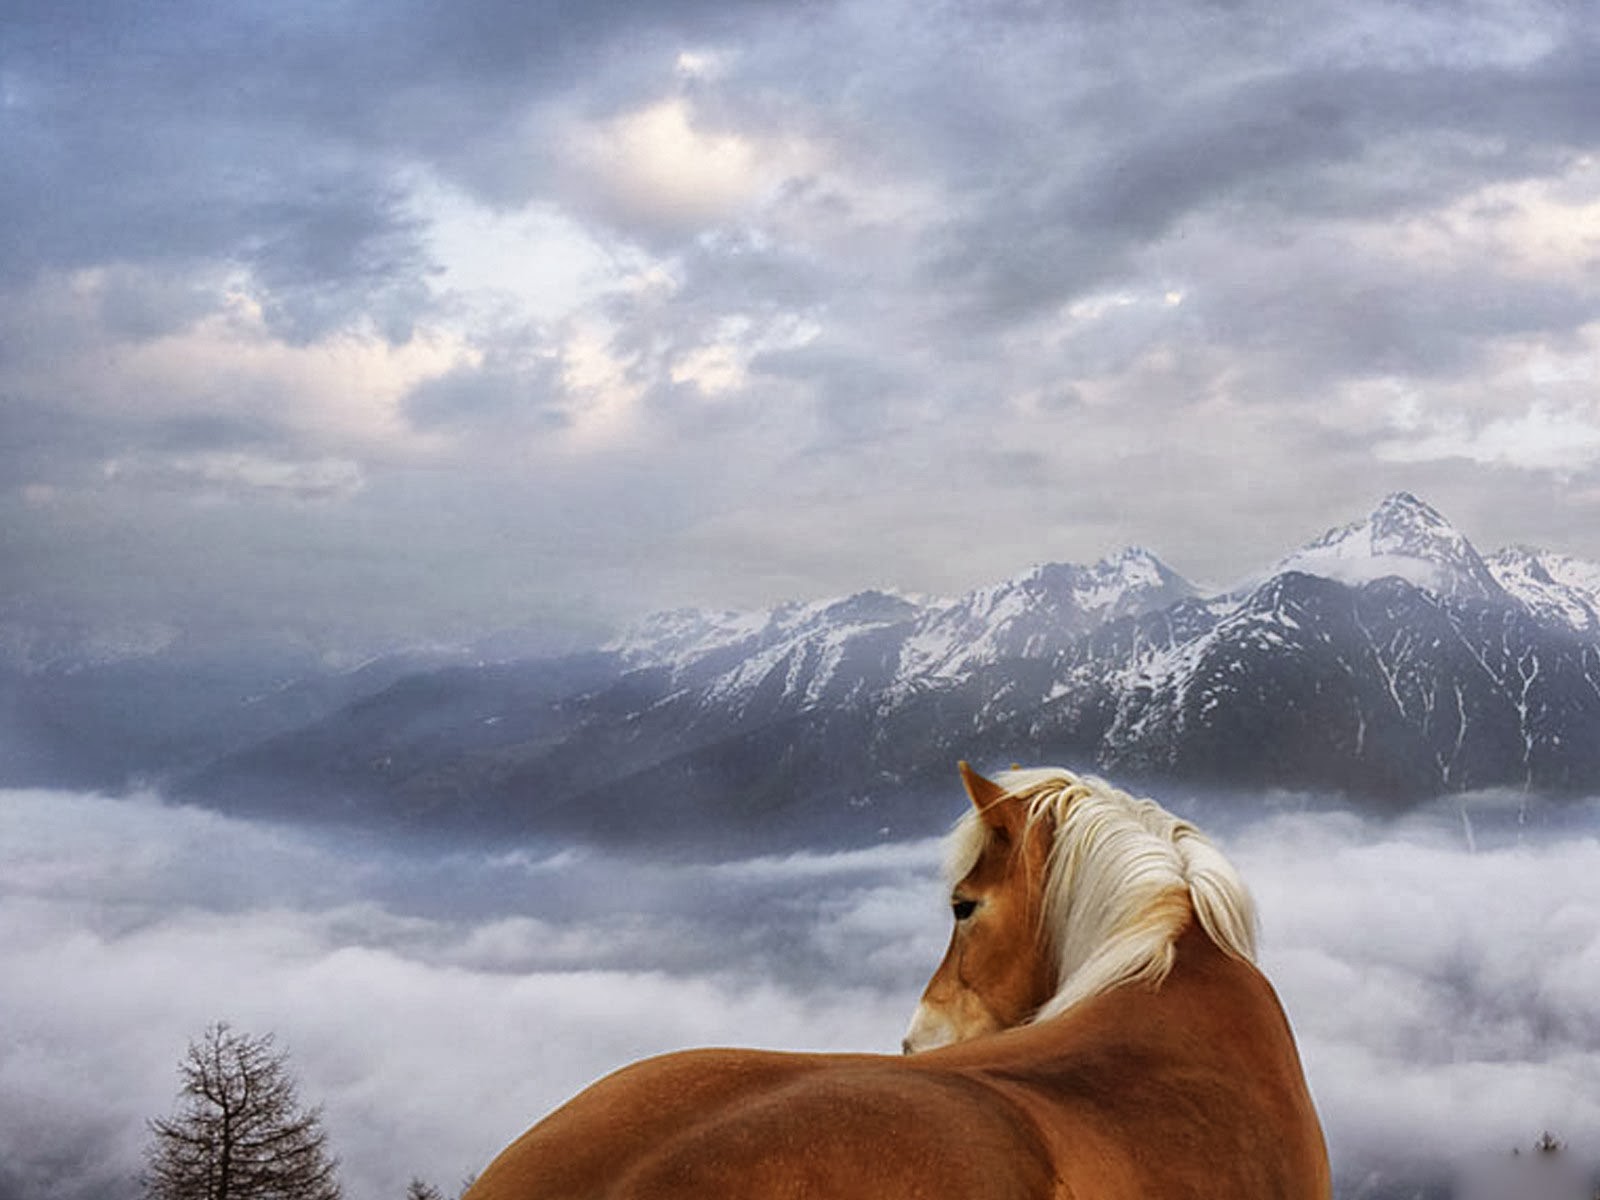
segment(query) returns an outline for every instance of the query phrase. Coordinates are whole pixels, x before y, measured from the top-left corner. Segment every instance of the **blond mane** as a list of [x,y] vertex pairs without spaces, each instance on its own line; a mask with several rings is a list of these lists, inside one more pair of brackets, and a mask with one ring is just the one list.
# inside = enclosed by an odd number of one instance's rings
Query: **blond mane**
[[[1051,940],[1058,967],[1058,989],[1032,1020],[1044,1020],[1127,982],[1158,984],[1172,968],[1175,940],[1193,917],[1224,952],[1249,960],[1254,958],[1256,921],[1253,900],[1230,863],[1198,830],[1149,800],[1137,799],[1095,777],[1080,777],[1057,767],[1004,772],[993,781],[1010,796],[1026,804],[1029,829],[1045,821],[1056,832],[1048,861],[1041,935]],[[977,863],[991,833],[975,811],[966,814],[951,833],[946,869],[955,883]]]

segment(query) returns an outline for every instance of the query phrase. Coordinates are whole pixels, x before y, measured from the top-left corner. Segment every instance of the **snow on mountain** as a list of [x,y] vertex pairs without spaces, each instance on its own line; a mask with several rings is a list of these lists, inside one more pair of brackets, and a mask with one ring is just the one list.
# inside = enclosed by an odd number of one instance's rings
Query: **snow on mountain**
[[[1253,586],[1204,597],[1147,551],[1131,548],[1091,566],[1045,564],[953,600],[925,601],[878,591],[748,613],[681,610],[647,617],[588,662],[423,676],[250,755],[237,755],[203,783],[215,796],[280,795],[285,771],[298,781],[294,795],[361,794],[381,809],[494,825],[611,830],[638,827],[642,778],[665,792],[657,833],[696,813],[757,828],[810,828],[822,804],[841,827],[872,834],[904,818],[886,814],[957,759],[1065,761],[1127,777],[1174,777],[1232,785],[1335,789],[1391,806],[1442,793],[1490,787],[1593,790],[1600,775],[1600,564],[1514,547],[1485,560],[1440,514],[1410,494],[1396,493],[1361,521],[1333,530],[1287,557]],[[488,724],[480,712],[514,716]]]
[[617,653],[628,667],[681,666],[713,652],[752,642],[773,619],[769,612],[713,611],[685,608],[651,614],[631,625],[601,649]]
[[890,593],[870,591],[839,599],[783,606],[771,612],[747,655],[712,681],[704,693],[707,703],[724,703],[770,684],[780,701],[808,706],[841,692],[853,694],[881,685],[900,631],[909,626],[922,612],[916,603]]
[[1358,586],[1384,577],[1397,577],[1436,594],[1454,598],[1503,599],[1502,587],[1469,541],[1433,508],[1406,491],[1386,497],[1366,519],[1333,529],[1278,562],[1272,573],[1298,571]]
[[916,601],[890,592],[870,590],[846,597],[785,604],[771,610],[741,611],[673,610],[650,615],[632,625],[602,649],[617,653],[629,668],[666,667],[676,676],[714,659],[727,659],[742,677],[758,670],[751,660],[770,662],[782,658],[800,644],[820,640],[841,643],[863,631],[913,620],[923,611]]
[[1486,560],[1486,565],[1504,590],[1521,603],[1539,620],[1591,635],[1600,632],[1600,565],[1567,555],[1520,546],[1503,548]]
[[893,698],[925,685],[963,678],[977,667],[1011,658],[1038,658],[1058,652],[1068,641],[1116,618],[1157,610],[1195,594],[1194,588],[1145,549],[1130,547],[1093,565],[1044,564],[950,602],[920,601],[884,591],[867,591],[845,598],[784,605],[766,612],[676,610],[647,616],[605,647],[631,668],[665,667],[681,687],[699,687],[707,704],[725,703],[765,685],[806,705],[832,694],[841,675],[849,677],[848,691],[881,690]]
[[1118,749],[1139,745],[1153,738],[1178,739],[1191,714],[1203,719],[1228,702],[1245,656],[1272,656],[1300,639],[1306,619],[1300,614],[1281,577],[1275,576],[1253,591],[1240,595],[1214,598],[1192,606],[1189,630],[1171,632],[1166,639],[1135,643],[1113,677],[1123,700],[1106,735],[1107,746]]
[[1088,567],[1065,564],[1041,564],[1009,580],[976,590],[945,607],[929,613],[902,648],[898,676],[899,692],[930,682],[959,679],[979,667],[1007,659],[1041,657],[1060,651],[1068,641],[1114,619],[1160,609],[1195,594],[1195,589],[1146,550],[1133,546]]

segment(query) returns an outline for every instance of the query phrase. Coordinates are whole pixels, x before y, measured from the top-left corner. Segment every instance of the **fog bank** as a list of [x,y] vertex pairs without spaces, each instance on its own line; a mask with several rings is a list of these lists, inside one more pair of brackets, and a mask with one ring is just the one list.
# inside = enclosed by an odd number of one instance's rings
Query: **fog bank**
[[[320,1102],[351,1200],[400,1195],[413,1174],[451,1190],[531,1121],[596,1076],[645,1054],[704,1043],[892,1051],[947,933],[936,842],[896,844],[846,852],[674,867],[555,846],[424,850],[251,823],[159,802],[34,791],[0,793],[0,1012],[7,1013],[0,1082],[0,1197],[132,1195],[148,1118],[171,1110],[183,1044],[215,1019],[280,1039],[308,1102]],[[1506,1153],[1550,1128],[1587,1162],[1600,1156],[1600,1077],[1592,998],[1600,993],[1600,843],[1592,832],[1468,834],[1458,820],[1377,825],[1339,814],[1282,814],[1230,822],[1224,843],[1257,895],[1263,916],[1263,963],[1289,1010],[1341,1175],[1347,1182]]]

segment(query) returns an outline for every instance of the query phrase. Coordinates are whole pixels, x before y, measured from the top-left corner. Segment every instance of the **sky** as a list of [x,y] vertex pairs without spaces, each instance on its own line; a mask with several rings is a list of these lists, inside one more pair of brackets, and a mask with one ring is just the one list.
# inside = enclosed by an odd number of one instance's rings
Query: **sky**
[[[706,1044],[895,1052],[919,993],[941,956],[950,920],[937,840],[691,865],[616,858],[597,851],[526,846],[494,852],[405,847],[235,819],[141,798],[0,790],[0,1012],[0,1200],[131,1195],[150,1119],[174,1111],[183,1047],[219,1019],[248,1035],[273,1034],[308,1106],[318,1103],[351,1200],[399,1197],[415,1175],[449,1194],[527,1126],[594,1078],[647,1054]],[[1262,918],[1261,962],[1288,1011],[1346,1196],[1373,1180],[1502,1169],[1547,1130],[1566,1143],[1572,1163],[1600,1167],[1600,1036],[1592,1017],[1600,976],[1600,844],[1592,830],[1555,837],[1438,811],[1383,825],[1345,814],[1263,810],[1224,822],[1218,838],[1256,895]],[[1538,1195],[1526,1182],[1492,1194]]]
[[449,638],[522,624],[581,639],[663,606],[756,606],[880,587],[951,595],[1044,561],[1088,562],[1135,542],[1197,581],[1224,585],[1402,488],[1435,504],[1486,550],[1520,541],[1600,560],[1600,318],[1600,26],[1586,0],[1381,4],[1360,0],[1188,0],[1060,5],[1023,0],[640,0],[528,5],[495,0],[258,4],[132,0],[8,4],[0,60],[0,619],[89,630],[297,631],[326,647]]

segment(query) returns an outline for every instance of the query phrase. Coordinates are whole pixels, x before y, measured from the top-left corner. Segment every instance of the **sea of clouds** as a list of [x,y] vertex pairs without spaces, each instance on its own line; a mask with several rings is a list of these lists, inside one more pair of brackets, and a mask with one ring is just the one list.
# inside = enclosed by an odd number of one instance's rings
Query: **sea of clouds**
[[[309,1103],[321,1103],[349,1200],[399,1199],[414,1175],[451,1193],[525,1126],[596,1076],[645,1054],[704,1044],[893,1051],[948,932],[937,842],[712,863],[663,862],[554,845],[461,849],[241,821],[159,800],[11,790],[0,804],[0,1200],[135,1195],[149,1118],[172,1111],[183,1046],[215,1020],[278,1039]],[[1381,824],[1334,812],[1276,812],[1223,819],[1221,839],[1256,894],[1263,916],[1262,960],[1294,1023],[1345,1195],[1475,1162],[1497,1164],[1548,1129],[1568,1143],[1567,1161],[1600,1161],[1600,1022],[1600,824],[1585,814],[1553,831],[1506,819],[1468,823],[1455,811]]]

